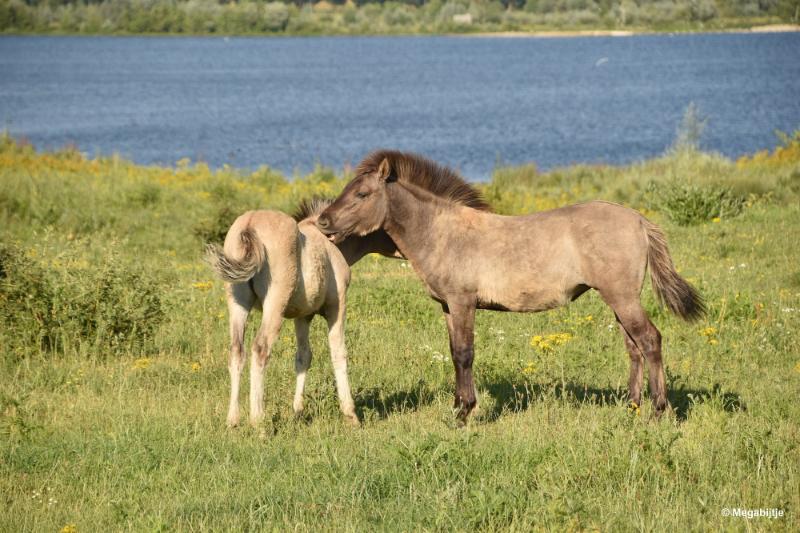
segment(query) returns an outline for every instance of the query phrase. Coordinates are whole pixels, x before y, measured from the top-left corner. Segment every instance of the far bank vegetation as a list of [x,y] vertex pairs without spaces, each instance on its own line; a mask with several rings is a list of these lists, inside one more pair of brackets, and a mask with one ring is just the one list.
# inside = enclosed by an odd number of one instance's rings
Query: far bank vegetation
[[325,0],[316,3],[267,1],[175,0],[0,0],[0,33],[104,34],[343,35],[463,33],[520,31],[525,32],[570,30],[681,31],[719,30],[778,24],[797,25],[800,18],[800,0],[452,0],[365,2],[333,2]]

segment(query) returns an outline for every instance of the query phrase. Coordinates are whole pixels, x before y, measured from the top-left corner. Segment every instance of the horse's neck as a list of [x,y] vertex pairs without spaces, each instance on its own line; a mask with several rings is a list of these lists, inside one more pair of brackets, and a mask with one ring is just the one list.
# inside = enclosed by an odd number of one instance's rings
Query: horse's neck
[[399,250],[412,264],[419,273],[429,272],[436,266],[427,264],[431,259],[430,252],[436,248],[434,241],[447,237],[440,234],[444,229],[436,222],[450,210],[455,209],[455,206],[436,197],[430,193],[414,186],[399,182],[391,188],[387,218],[384,228]]

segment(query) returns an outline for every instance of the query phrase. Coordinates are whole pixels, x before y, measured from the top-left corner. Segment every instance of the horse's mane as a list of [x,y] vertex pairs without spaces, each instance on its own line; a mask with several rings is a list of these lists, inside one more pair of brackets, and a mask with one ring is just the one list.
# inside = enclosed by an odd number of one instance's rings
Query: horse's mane
[[368,155],[360,162],[355,171],[356,176],[377,171],[383,159],[388,159],[390,165],[398,180],[415,185],[428,191],[437,196],[465,206],[484,211],[492,210],[479,191],[469,184],[456,172],[427,158],[417,154],[390,150],[377,150]]
[[332,203],[334,199],[320,196],[312,196],[314,197],[302,199],[292,214],[292,218],[298,223],[308,218],[318,215]]

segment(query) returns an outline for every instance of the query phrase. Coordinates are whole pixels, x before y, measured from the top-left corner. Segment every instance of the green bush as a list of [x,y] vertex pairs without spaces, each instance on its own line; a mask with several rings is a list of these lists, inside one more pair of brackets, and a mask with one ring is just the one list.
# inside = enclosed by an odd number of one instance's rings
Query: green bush
[[80,294],[74,295],[74,304],[65,306],[65,310],[69,311],[72,319],[76,321],[78,326],[77,330],[81,338],[93,340],[95,344],[106,347],[145,348],[149,346],[164,316],[162,301],[163,286],[160,280],[149,271],[132,263],[123,261],[114,253],[101,264],[92,267],[86,286],[82,287]]
[[[16,345],[34,345],[44,350],[57,350],[60,326],[55,311],[58,297],[56,288],[38,263],[27,256],[25,252],[16,245],[0,244],[0,323],[7,334]],[[33,254],[30,250],[27,255]]]
[[264,12],[263,16],[265,30],[272,32],[277,32],[285,30],[289,20],[289,10],[287,6],[280,2],[269,2],[264,5]]
[[102,257],[95,259],[79,254],[74,246],[56,257],[42,257],[43,253],[38,248],[23,249],[14,244],[0,245],[0,322],[11,344],[12,352],[21,357],[31,355],[25,351],[34,345],[44,353],[63,352],[87,344],[105,351],[141,351],[152,347],[153,338],[164,316],[162,299],[163,282],[149,270],[120,258],[113,249]]
[[736,193],[729,187],[720,185],[708,184],[698,185],[676,180],[664,182],[651,182],[648,187],[648,191],[650,198],[651,208],[662,212],[672,221],[683,226],[709,221],[715,218],[728,218],[738,215],[743,209],[745,202],[745,197]]

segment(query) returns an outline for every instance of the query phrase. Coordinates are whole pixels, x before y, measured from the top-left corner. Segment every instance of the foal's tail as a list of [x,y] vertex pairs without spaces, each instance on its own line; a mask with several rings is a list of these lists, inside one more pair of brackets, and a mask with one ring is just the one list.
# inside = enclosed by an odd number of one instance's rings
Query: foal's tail
[[705,314],[706,308],[702,297],[695,288],[677,273],[668,249],[665,236],[659,227],[643,218],[643,224],[648,242],[648,263],[650,270],[653,289],[660,301],[664,304],[674,313],[683,319],[689,321],[697,320]]
[[206,248],[206,258],[217,274],[223,280],[229,282],[244,282],[250,280],[264,265],[266,261],[266,249],[254,230],[248,227],[239,234],[239,244],[243,254],[239,260],[227,256],[219,245],[209,243]]

